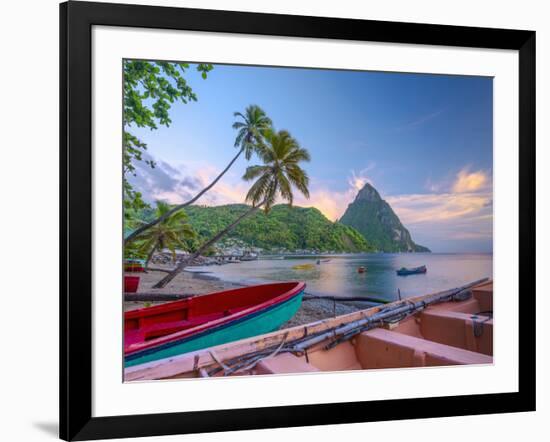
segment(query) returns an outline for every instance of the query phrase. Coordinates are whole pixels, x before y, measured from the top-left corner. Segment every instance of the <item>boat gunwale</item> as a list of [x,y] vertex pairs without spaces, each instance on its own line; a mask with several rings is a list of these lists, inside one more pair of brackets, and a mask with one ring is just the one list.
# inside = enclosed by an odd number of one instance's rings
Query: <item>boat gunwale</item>
[[[269,310],[271,307],[282,304],[298,295],[304,291],[306,286],[305,282],[293,281],[291,282],[264,284],[246,287],[242,289],[269,287],[269,286],[295,284],[291,289],[262,303],[256,304],[233,314],[186,329],[150,340],[132,344],[123,350],[125,358],[129,356],[149,350],[153,350],[164,345],[195,337],[203,333],[212,329],[218,329],[227,324],[240,322],[247,317],[252,317],[255,313]],[[234,290],[236,289],[232,289],[212,293],[207,295],[200,295],[195,297],[214,295]],[[189,301],[189,299],[182,299],[169,304],[181,303],[181,301]],[[163,305],[159,305],[151,308],[163,307]]]

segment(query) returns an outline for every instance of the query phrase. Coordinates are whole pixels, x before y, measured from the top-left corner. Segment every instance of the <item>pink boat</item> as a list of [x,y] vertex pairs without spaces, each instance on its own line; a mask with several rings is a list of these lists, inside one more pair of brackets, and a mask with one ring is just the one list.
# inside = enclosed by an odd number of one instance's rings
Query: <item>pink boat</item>
[[393,368],[482,364],[493,364],[493,285],[491,279],[450,291],[417,297],[312,323],[251,338],[169,359],[130,368],[125,373],[126,380],[160,379],[233,375],[253,375]]

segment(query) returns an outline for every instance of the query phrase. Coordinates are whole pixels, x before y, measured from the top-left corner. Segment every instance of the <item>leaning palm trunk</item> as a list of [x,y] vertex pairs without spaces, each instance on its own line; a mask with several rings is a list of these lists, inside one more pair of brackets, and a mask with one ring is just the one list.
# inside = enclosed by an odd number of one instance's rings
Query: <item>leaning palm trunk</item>
[[222,172],[206,187],[202,190],[194,197],[190,200],[184,203],[175,206],[170,210],[161,216],[150,222],[142,225],[132,232],[129,236],[124,239],[124,244],[127,245],[134,239],[142,233],[152,227],[158,224],[168,218],[173,214],[181,209],[194,203],[203,195],[214,186],[229,169],[242,153],[244,149],[241,149]]
[[255,206],[254,206],[238,218],[231,224],[227,227],[219,232],[213,237],[205,243],[196,251],[188,257],[184,259],[166,276],[153,286],[153,288],[163,288],[169,283],[191,262],[206,251],[210,247],[231,231],[244,219],[254,213],[264,205],[265,201]]
[[149,267],[150,261],[151,261],[157,247],[157,244],[155,244],[155,245],[148,254],[146,259],[145,268],[148,269]]

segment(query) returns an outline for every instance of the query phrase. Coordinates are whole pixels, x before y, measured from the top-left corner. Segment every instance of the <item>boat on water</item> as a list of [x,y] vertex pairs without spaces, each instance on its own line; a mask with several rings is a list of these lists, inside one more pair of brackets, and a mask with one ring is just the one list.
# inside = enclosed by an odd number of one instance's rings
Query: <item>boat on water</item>
[[301,305],[305,284],[301,282],[286,282],[251,286],[192,297],[156,306],[129,311],[125,313],[124,324],[124,347],[126,367],[144,363],[226,343],[277,330],[279,326],[291,318]]
[[396,270],[397,275],[402,276],[404,276],[416,274],[423,274],[427,272],[427,269],[425,265],[413,268],[407,268],[403,267],[400,269]]
[[307,264],[300,264],[292,266],[292,269],[297,270],[311,270],[315,268],[315,265],[310,263],[305,263]]
[[366,271],[366,267],[362,266],[360,266],[357,268],[357,272],[360,273],[365,273]]
[[255,375],[413,367],[488,364],[493,363],[493,280],[485,279],[442,292],[410,298],[356,312],[247,339],[216,347],[125,369],[125,381],[245,375]]

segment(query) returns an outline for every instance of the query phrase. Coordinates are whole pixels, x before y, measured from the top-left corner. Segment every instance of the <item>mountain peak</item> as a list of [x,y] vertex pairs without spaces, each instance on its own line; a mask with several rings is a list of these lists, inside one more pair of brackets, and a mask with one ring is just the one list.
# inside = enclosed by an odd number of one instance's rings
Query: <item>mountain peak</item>
[[381,201],[381,199],[380,195],[376,189],[369,183],[366,183],[363,187],[358,193],[355,199],[355,201],[361,200],[372,201]]
[[348,207],[346,211],[340,220],[342,224],[355,228],[369,243],[375,246],[378,250],[386,252],[429,252],[429,249],[414,243],[409,232],[403,225],[388,203],[381,198],[377,190],[371,184],[366,183],[358,193],[354,201]]

